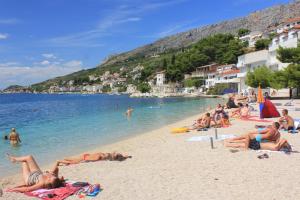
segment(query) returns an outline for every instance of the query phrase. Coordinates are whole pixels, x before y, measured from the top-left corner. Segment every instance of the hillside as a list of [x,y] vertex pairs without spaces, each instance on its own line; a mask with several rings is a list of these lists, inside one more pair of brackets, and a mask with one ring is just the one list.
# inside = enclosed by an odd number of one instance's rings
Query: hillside
[[[134,49],[134,50],[116,55],[109,58],[100,65],[95,68],[78,72],[65,76],[56,78],[37,84],[33,85],[34,88],[45,89],[55,84],[60,85],[74,79],[85,77],[89,75],[98,75],[102,74],[106,71],[116,72],[120,73],[120,68],[126,69],[123,73],[124,77],[128,77],[124,73],[130,73],[134,68],[140,64],[152,69],[147,73],[143,73],[149,76],[155,72],[162,69],[161,62],[171,58],[172,55],[176,55],[185,49],[189,49],[198,41],[208,36],[220,33],[225,33],[236,34],[239,29],[244,28],[253,31],[269,32],[289,18],[300,16],[300,1],[298,0],[288,4],[275,6],[259,11],[252,13],[248,16],[214,24],[194,29],[163,38],[153,43]],[[161,57],[162,58],[157,58],[156,54]]]

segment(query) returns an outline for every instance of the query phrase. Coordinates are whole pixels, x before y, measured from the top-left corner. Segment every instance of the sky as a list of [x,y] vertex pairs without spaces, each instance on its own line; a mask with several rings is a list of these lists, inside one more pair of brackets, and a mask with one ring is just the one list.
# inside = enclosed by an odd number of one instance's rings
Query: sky
[[247,15],[254,11],[263,9],[270,6],[291,2],[287,0],[216,0],[212,1],[192,0],[0,0],[0,89],[15,84],[28,85],[84,69],[92,68],[98,65],[107,57],[111,55],[131,50],[137,47],[153,42],[160,38],[180,32],[210,24]]

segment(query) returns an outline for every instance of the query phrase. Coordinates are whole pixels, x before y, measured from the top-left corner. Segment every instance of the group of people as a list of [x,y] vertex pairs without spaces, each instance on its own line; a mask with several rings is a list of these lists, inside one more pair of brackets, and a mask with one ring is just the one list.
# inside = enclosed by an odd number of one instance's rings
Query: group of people
[[[64,158],[66,159],[56,161],[53,167],[50,171],[42,171],[32,156],[27,156],[17,157],[7,154],[9,160],[13,163],[20,163],[22,167],[22,177],[23,183],[20,185],[7,190],[9,191],[18,192],[28,192],[39,189],[46,188],[44,189],[56,188],[64,185],[64,177],[59,176],[59,166],[77,164],[86,162],[105,161],[103,160],[116,161],[123,161],[132,157],[127,155],[115,152],[111,153],[104,153],[100,152],[98,153],[88,153],[72,158]],[[282,115],[277,122],[272,123],[272,125],[256,127],[257,129],[239,137],[225,140],[224,144],[226,147],[243,149],[264,150],[270,150],[277,151],[283,148],[291,151],[291,146],[286,139],[282,138],[279,129],[291,130],[294,129],[294,119],[288,114],[288,110],[284,109]],[[236,98],[232,95],[225,106],[218,104],[214,111],[205,113],[205,115],[198,119],[191,129],[207,128],[214,127],[226,127],[230,125],[229,117],[237,117],[242,118],[250,116],[250,109],[246,98]],[[18,133],[14,127],[6,138],[14,145],[19,144],[21,141]],[[132,114],[133,109],[129,107],[126,113],[127,117]],[[224,109],[236,109],[232,111],[230,111]],[[239,101],[237,107],[235,100]]]
[[59,166],[64,165],[77,164],[86,162],[105,161],[103,160],[116,161],[123,161],[132,157],[130,156],[115,152],[111,153],[104,153],[100,152],[98,153],[86,154],[73,158],[64,158],[66,159],[56,161],[52,169],[48,171],[43,172],[38,165],[35,159],[31,155],[25,156],[17,157],[7,154],[9,160],[13,163],[20,163],[22,167],[22,184],[18,186],[9,189],[6,191],[15,192],[30,192],[39,189],[49,189],[56,188],[60,187],[64,185],[65,181],[63,176],[59,176]]
[[[224,143],[226,147],[249,149],[253,149],[256,150],[260,149],[271,150],[277,151],[285,147],[287,150],[291,150],[291,147],[286,139],[281,138],[279,130],[285,130],[290,131],[295,129],[294,124],[294,120],[288,113],[288,109],[282,109],[282,117],[279,118],[277,122],[275,122],[271,125],[256,127],[259,128],[239,137],[234,138],[226,140]],[[242,95],[238,96],[233,95],[229,97],[228,102],[223,106],[219,103],[213,112],[208,112],[203,116],[196,120],[191,129],[200,129],[214,127],[220,128],[223,127],[228,127],[230,124],[229,118],[249,119],[251,117],[250,114],[254,108],[250,107],[248,103],[255,100],[256,96],[254,92],[249,96],[251,97],[246,97]],[[266,93],[266,100],[268,101],[269,96]]]
[[218,104],[216,108],[212,113],[208,112],[203,116],[196,120],[197,121],[193,124],[191,129],[198,129],[214,127],[218,128],[227,127],[231,125],[229,119],[229,115],[226,111],[225,113],[224,107],[220,104]]
[[284,148],[288,151],[292,150],[291,146],[286,139],[282,138],[279,130],[287,130],[285,131],[293,130],[298,127],[295,127],[294,119],[289,115],[287,109],[282,109],[282,117],[278,118],[278,122],[273,122],[272,125],[266,126],[256,126],[257,129],[239,137],[234,138],[225,140],[224,145],[227,147],[247,149],[260,150],[258,149],[276,151],[280,150]]

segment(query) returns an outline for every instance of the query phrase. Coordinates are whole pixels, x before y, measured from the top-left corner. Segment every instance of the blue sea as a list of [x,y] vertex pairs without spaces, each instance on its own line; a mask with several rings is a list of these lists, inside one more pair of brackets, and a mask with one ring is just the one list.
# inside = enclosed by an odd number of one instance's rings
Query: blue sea
[[[58,159],[91,150],[103,145],[115,142],[135,135],[142,134],[146,132],[180,120],[186,117],[203,112],[210,106],[215,106],[221,99],[195,98],[130,98],[125,95],[84,95],[76,94],[72,95],[26,94],[0,94],[0,133],[1,137],[9,133],[12,127],[16,128],[21,137],[22,143],[19,147],[11,147],[8,141],[2,139],[0,145],[0,173],[0,177],[8,176],[20,171],[17,165],[10,164],[6,158],[4,153],[9,153],[17,155],[33,154],[41,165],[47,165]],[[132,117],[129,119],[124,115],[129,105],[134,109]]]

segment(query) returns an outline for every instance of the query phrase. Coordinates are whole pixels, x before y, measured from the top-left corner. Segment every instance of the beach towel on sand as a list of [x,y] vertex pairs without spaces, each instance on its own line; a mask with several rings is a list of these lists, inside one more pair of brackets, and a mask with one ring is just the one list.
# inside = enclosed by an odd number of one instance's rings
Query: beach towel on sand
[[[208,135],[206,136],[196,136],[188,138],[186,141],[191,142],[205,141],[209,141],[212,136],[208,136]],[[218,137],[217,141],[221,141],[227,139],[228,139],[236,137],[235,135],[231,134],[228,134],[224,135],[218,135]]]
[[[67,181],[65,186],[63,187],[52,189],[41,189],[30,192],[24,193],[28,196],[39,198],[45,200],[61,200],[65,199],[70,196],[82,190],[87,187],[90,187],[91,185],[87,183],[83,184],[75,184],[79,182],[75,182]],[[100,192],[100,188],[99,191],[93,196],[95,196]]]

